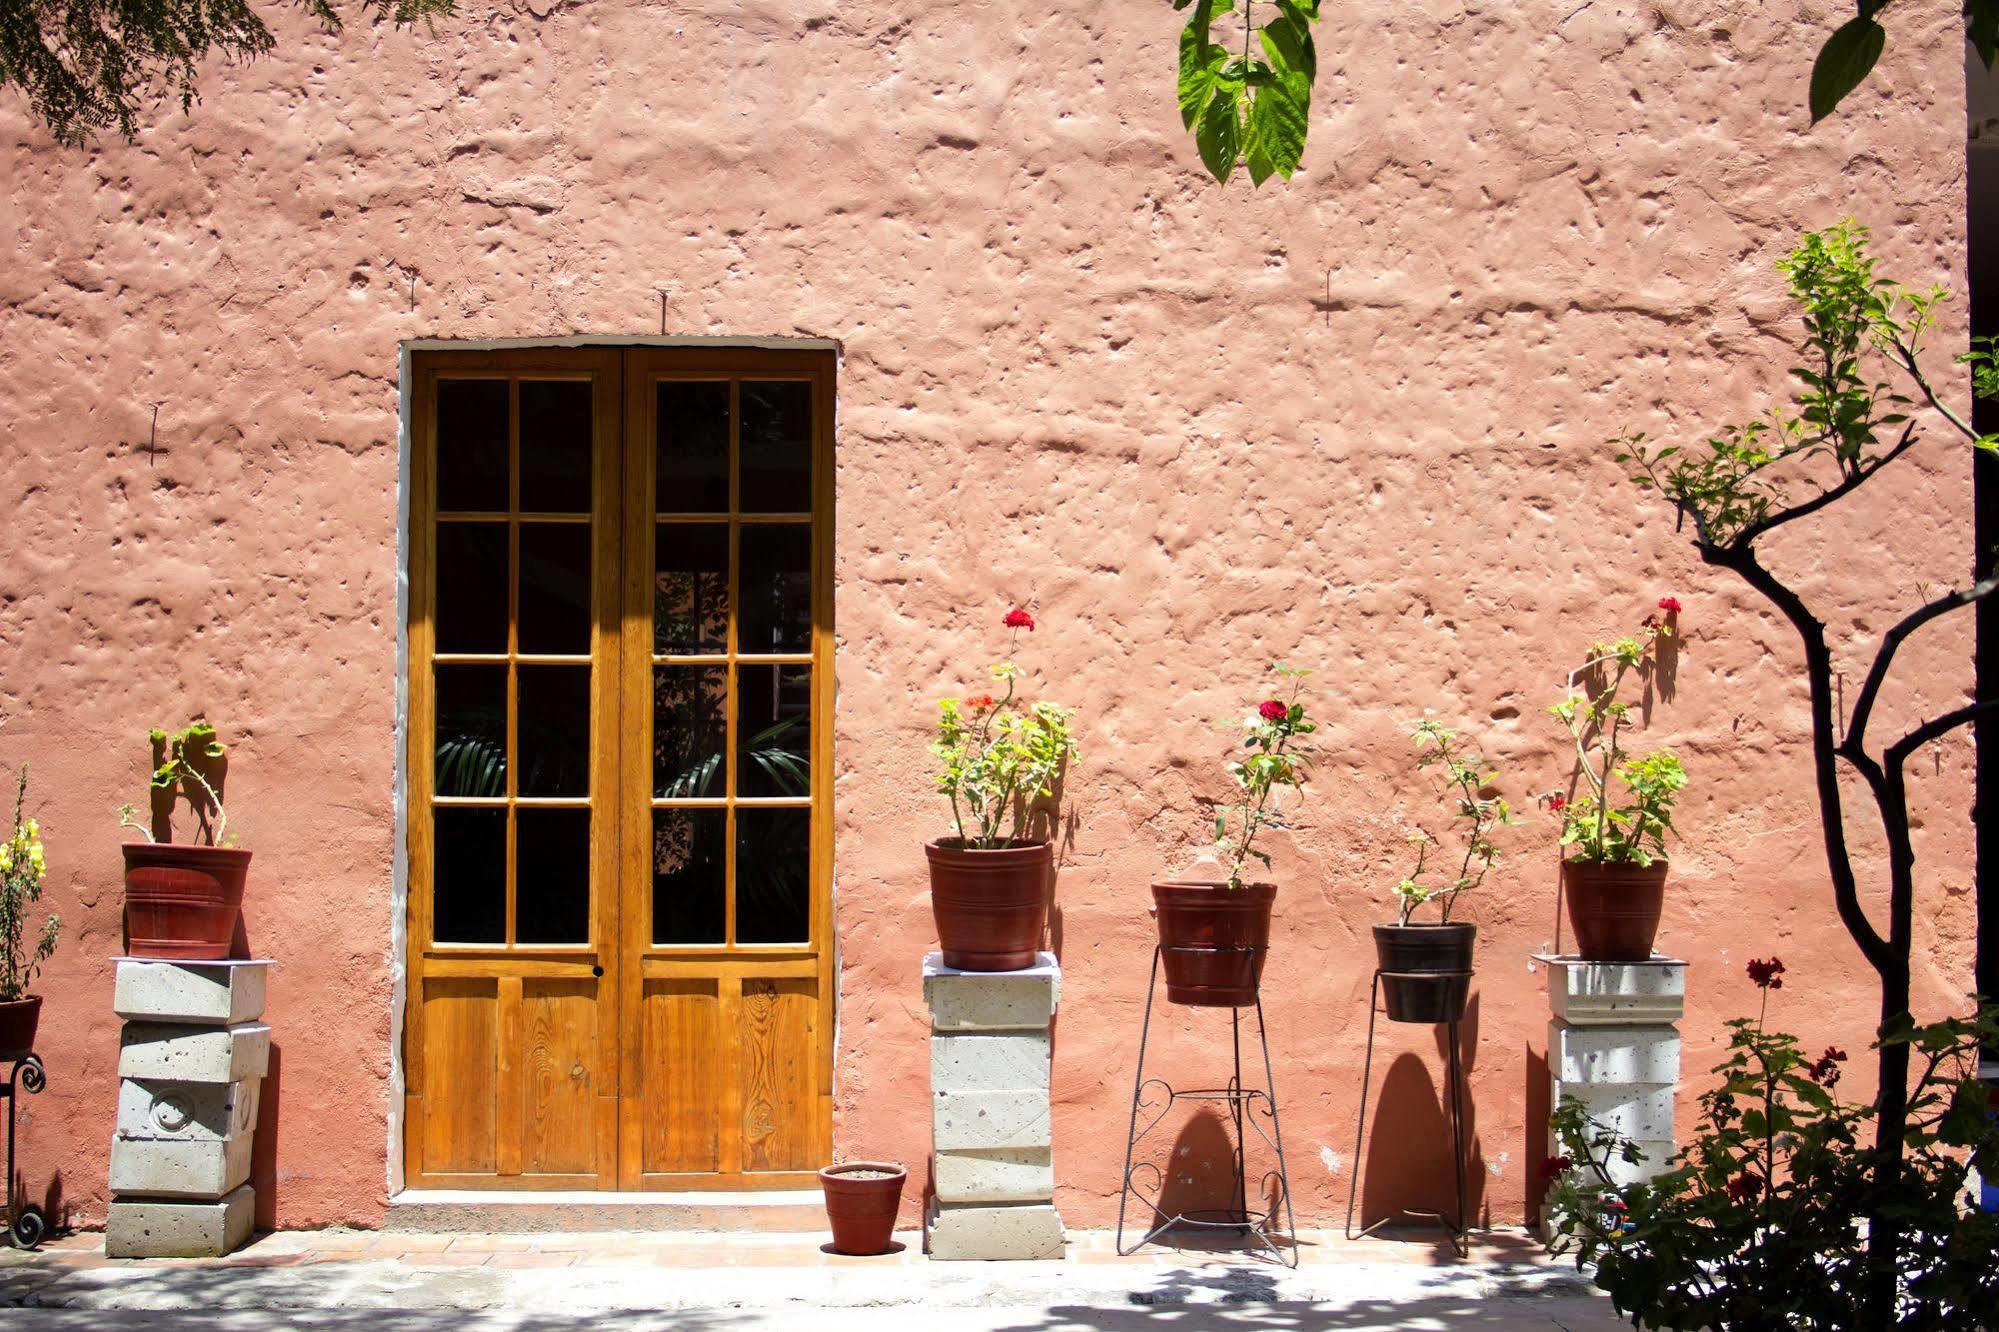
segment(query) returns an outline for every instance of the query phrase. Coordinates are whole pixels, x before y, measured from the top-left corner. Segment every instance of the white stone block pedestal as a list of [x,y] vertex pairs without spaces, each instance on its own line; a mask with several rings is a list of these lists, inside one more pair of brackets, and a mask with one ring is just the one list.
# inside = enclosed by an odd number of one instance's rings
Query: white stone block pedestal
[[931,1061],[934,1196],[926,1221],[926,1248],[933,1259],[1013,1260],[1062,1258],[1065,1234],[1055,1205],[1050,1112],[1050,1028],[1059,999],[1061,970],[1052,953],[1039,953],[1035,967],[1002,973],[967,972],[947,967],[935,951],[923,960],[924,991],[932,1022]]
[[177,962],[119,957],[113,1009],[125,1020],[120,1039],[118,1116],[111,1150],[106,1255],[115,1258],[220,1256],[246,1243],[252,1231],[256,1200],[248,1182],[261,1083],[268,1066],[270,1030],[262,1021],[267,961]]
[[[1538,955],[1533,959],[1547,969],[1551,1011],[1547,1053],[1551,1082],[1551,1110],[1567,1095],[1581,1098],[1592,1117],[1633,1140],[1645,1158],[1635,1166],[1613,1159],[1608,1170],[1615,1184],[1623,1185],[1650,1179],[1663,1172],[1676,1148],[1674,1126],[1675,1099],[1681,1068],[1681,1040],[1676,1024],[1684,1012],[1686,961],[1658,956],[1644,962],[1589,962],[1572,956]],[[1550,1155],[1560,1151],[1550,1131]],[[1543,1212],[1544,1233],[1552,1220]]]

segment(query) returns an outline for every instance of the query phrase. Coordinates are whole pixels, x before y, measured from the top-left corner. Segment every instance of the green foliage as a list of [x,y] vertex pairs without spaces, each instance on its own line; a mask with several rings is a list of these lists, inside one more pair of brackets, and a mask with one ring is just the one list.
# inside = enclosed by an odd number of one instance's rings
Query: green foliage
[[[276,41],[249,0],[12,0],[0,6],[0,86],[11,85],[24,91],[32,114],[64,145],[85,145],[101,132],[113,128],[128,141],[136,136],[143,103],[178,99],[183,112],[195,103],[200,70],[212,55],[240,63],[271,51]],[[457,0],[358,0],[359,8],[373,19],[403,26],[452,14]],[[333,0],[300,0],[300,7],[330,33],[343,26]]]
[[[1202,161],[1217,180],[1226,183],[1240,163],[1257,186],[1275,174],[1288,180],[1303,160],[1317,60],[1311,26],[1319,20],[1319,0],[1275,0],[1276,15],[1257,23],[1256,0],[1199,0],[1174,0],[1175,10],[1191,10],[1179,42],[1178,100],[1184,125],[1193,132]],[[1216,19],[1239,16],[1243,42],[1239,55],[1213,39]]]
[[1216,807],[1214,844],[1228,868],[1226,882],[1231,889],[1241,889],[1243,868],[1252,857],[1267,869],[1272,863],[1268,854],[1254,847],[1255,838],[1263,828],[1288,828],[1280,810],[1270,802],[1278,787],[1301,788],[1309,771],[1309,758],[1300,739],[1317,731],[1299,700],[1308,671],[1275,664],[1271,671],[1289,684],[1289,698],[1267,700],[1246,718],[1223,725],[1242,730],[1244,757],[1229,760],[1225,767],[1237,789],[1237,802]]
[[227,760],[227,747],[220,742],[213,723],[198,719],[173,735],[157,727],[147,732],[152,754],[148,820],[142,822],[134,805],[128,803],[119,807],[120,825],[138,831],[149,841],[171,841],[171,816],[176,799],[185,800],[197,821],[196,843],[204,839],[210,845],[234,845],[227,831],[227,814],[221,799]]
[[1841,1330],[1856,1326],[1880,1258],[1870,1252],[1862,1218],[1896,1217],[1904,1240],[1894,1274],[1899,1329],[1981,1327],[1972,1311],[1999,1308],[1999,1269],[1992,1262],[1999,1217],[1964,1209],[1968,1170],[1999,1170],[1999,1127],[1992,1119],[1991,1087],[1976,1076],[1979,1046],[1999,1039],[1999,1008],[1919,1027],[1905,1016],[1884,1026],[1876,1046],[1907,1045],[1920,1062],[1900,1164],[1885,1160],[1871,1141],[1876,1105],[1845,1102],[1834,1094],[1845,1053],[1831,1048],[1813,1061],[1790,1034],[1765,1030],[1763,1018],[1734,1020],[1728,1058],[1714,1070],[1719,1084],[1701,1097],[1700,1126],[1664,1174],[1620,1189],[1613,1182],[1612,1163],[1643,1160],[1636,1147],[1617,1131],[1589,1117],[1581,1101],[1567,1096],[1552,1119],[1562,1150],[1548,1198],[1561,1238],[1624,1314],[1640,1327]]
[[[1765,531],[1828,502],[1861,483],[1914,443],[1916,425],[1906,411],[1913,401],[1863,370],[1869,358],[1884,358],[1903,374],[1926,402],[1979,448],[1999,449],[1999,436],[1980,436],[1939,397],[1920,365],[1921,346],[1948,294],[1940,286],[1917,292],[1876,274],[1866,229],[1849,219],[1820,232],[1808,232],[1779,265],[1800,308],[1804,331],[1792,377],[1803,385],[1790,408],[1725,430],[1707,441],[1706,453],[1688,456],[1675,446],[1648,448],[1644,434],[1631,434],[1611,442],[1618,462],[1633,466],[1636,485],[1658,488],[1693,520],[1702,543],[1718,547],[1746,547]],[[1999,396],[1992,341],[1985,338],[1958,361],[1971,367],[1974,394],[1981,397]]]
[[1036,803],[1056,799],[1057,785],[1079,752],[1071,730],[1073,711],[1043,700],[1028,704],[1017,696],[1018,667],[1008,660],[990,668],[1003,693],[997,700],[989,694],[941,700],[937,739],[928,748],[940,763],[936,785],[950,800],[959,843],[971,849],[995,849],[1033,838]]
[[1664,836],[1673,830],[1671,811],[1687,780],[1679,758],[1664,749],[1634,758],[1628,757],[1620,738],[1633,710],[1618,694],[1629,678],[1648,679],[1656,669],[1658,644],[1673,634],[1670,619],[1649,616],[1638,634],[1607,644],[1592,644],[1585,663],[1569,676],[1564,698],[1548,709],[1569,731],[1575,759],[1574,776],[1583,782],[1579,794],[1551,796],[1546,803],[1561,819],[1560,845],[1575,848],[1576,860],[1647,865],[1665,856]]
[[1399,900],[1399,924],[1408,925],[1416,909],[1434,900],[1439,903],[1440,920],[1447,923],[1459,894],[1476,889],[1500,854],[1489,838],[1494,829],[1518,822],[1503,799],[1488,792],[1500,773],[1489,759],[1458,746],[1458,732],[1426,716],[1412,725],[1418,769],[1440,768],[1443,796],[1463,830],[1464,852],[1454,879],[1439,882],[1426,876],[1429,851],[1441,844],[1424,830],[1410,834],[1417,848],[1415,868],[1394,888]]
[[16,808],[11,836],[0,847],[0,1003],[23,999],[42,963],[52,955],[57,942],[61,919],[51,911],[31,943],[27,925],[28,907],[40,899],[46,867],[44,849],[36,819],[24,816],[28,769],[24,763],[18,780]]
[[[1825,41],[1815,61],[1809,83],[1809,108],[1813,124],[1831,114],[1843,99],[1868,76],[1885,46],[1886,30],[1876,19],[1892,0],[1856,0],[1857,15],[1837,28]],[[1963,0],[1962,9],[1966,38],[1989,70],[1999,56],[1999,0]]]

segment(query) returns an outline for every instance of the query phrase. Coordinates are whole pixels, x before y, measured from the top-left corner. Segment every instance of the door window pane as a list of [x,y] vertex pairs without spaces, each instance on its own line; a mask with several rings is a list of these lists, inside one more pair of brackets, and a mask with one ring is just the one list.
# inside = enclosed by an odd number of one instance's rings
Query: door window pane
[[444,653],[504,653],[507,649],[508,583],[507,525],[503,523],[439,523],[436,528],[436,651]]
[[519,665],[517,711],[518,794],[537,797],[586,796],[589,792],[590,666]]
[[591,649],[591,527],[584,523],[523,523],[519,534],[521,562],[518,615],[518,642],[521,653],[587,655]]
[[741,943],[803,943],[809,940],[809,809],[800,808],[767,808],[745,807],[736,810],[736,942]]
[[727,627],[728,526],[717,524],[658,524],[655,543],[654,652],[660,655],[698,655],[725,651]]
[[520,508],[523,512],[569,513],[584,514],[591,510],[593,459],[592,383],[585,381],[522,381],[518,389],[521,419],[519,448],[521,473]]
[[506,665],[446,664],[435,667],[435,721],[433,785],[437,796],[479,797],[496,798],[505,796],[506,756]]
[[746,382],[739,384],[741,421],[739,447],[739,509],[747,513],[805,513],[811,510],[811,459],[812,385],[808,382]]
[[589,809],[522,807],[516,809],[516,942],[526,944],[583,944],[589,940]]
[[805,524],[744,524],[740,529],[740,569],[738,651],[745,654],[806,652],[811,647],[811,527]]
[[439,807],[433,809],[434,861],[433,934],[438,943],[500,944],[505,942],[505,809]]
[[756,797],[809,795],[811,669],[802,665],[757,665],[739,667],[737,691],[737,794]]
[[652,939],[655,944],[718,944],[724,942],[725,913],[725,813],[719,809],[655,809],[652,814]]
[[726,671],[722,667],[654,666],[653,749],[654,795],[662,800],[721,796],[725,793],[723,748]]
[[506,512],[509,507],[509,386],[505,380],[442,380],[437,381],[437,487],[436,506],[442,512]]
[[656,506],[659,513],[707,513],[728,511],[729,383],[660,381],[656,389]]

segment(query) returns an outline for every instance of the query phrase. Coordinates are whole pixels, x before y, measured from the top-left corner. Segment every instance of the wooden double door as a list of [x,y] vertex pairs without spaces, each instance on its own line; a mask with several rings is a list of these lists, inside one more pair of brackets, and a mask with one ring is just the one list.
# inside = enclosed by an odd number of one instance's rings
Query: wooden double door
[[409,798],[405,1173],[409,1186],[637,1190],[803,1186],[829,1157],[832,1003],[830,892],[832,353],[709,348],[630,347],[412,353],[407,773]]

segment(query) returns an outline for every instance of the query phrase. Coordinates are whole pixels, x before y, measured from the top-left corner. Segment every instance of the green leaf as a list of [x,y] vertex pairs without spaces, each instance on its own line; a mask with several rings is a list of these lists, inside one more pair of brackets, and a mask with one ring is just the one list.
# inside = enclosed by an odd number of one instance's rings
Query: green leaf
[[1989,72],[1999,60],[1999,0],[1965,0],[1964,9],[1967,37]]
[[1239,108],[1241,93],[1236,88],[1219,87],[1209,101],[1195,130],[1196,144],[1203,162],[1217,181],[1226,184],[1233,172],[1240,156],[1241,136]]
[[1193,128],[1208,105],[1228,58],[1226,49],[1209,41],[1209,32],[1216,0],[1197,0],[1194,11],[1183,30],[1180,40],[1178,98],[1184,127]]
[[1852,19],[1839,28],[1827,39],[1814,63],[1809,86],[1810,119],[1815,124],[1833,112],[1843,98],[1864,80],[1876,63],[1885,45],[1886,30],[1869,16]]
[[1274,173],[1288,180],[1302,160],[1308,128],[1312,78],[1309,71],[1314,62],[1308,31],[1288,17],[1267,24],[1258,36],[1270,58],[1274,81],[1258,89],[1249,109],[1244,144],[1244,159],[1254,182],[1260,184]]

